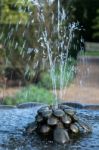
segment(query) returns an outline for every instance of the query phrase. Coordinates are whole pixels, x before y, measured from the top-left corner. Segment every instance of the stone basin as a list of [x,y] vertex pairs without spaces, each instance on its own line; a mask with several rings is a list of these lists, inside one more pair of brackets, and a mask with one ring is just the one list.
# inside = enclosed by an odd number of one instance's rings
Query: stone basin
[[24,104],[16,106],[18,107],[4,106],[0,105],[0,150],[78,150],[76,149],[83,150],[93,150],[94,147],[94,150],[95,150],[99,149],[99,109],[98,105],[87,105],[75,104],[69,103],[68,105],[75,107],[76,110],[79,115],[87,120],[87,121],[92,127],[92,133],[88,134],[81,135],[80,137],[76,137],[70,141],[70,143],[63,145],[58,144],[54,143],[51,141],[46,141],[42,139],[34,132],[33,135],[29,135],[25,134],[25,129],[28,125],[30,123],[34,121],[35,120],[35,116],[37,112],[37,110],[44,104],[40,104],[30,103],[28,104]]

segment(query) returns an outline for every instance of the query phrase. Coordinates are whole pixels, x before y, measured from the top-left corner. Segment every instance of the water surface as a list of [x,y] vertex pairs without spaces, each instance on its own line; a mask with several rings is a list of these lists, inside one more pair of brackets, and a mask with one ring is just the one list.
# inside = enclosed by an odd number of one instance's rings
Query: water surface
[[40,138],[35,132],[34,134],[29,136],[25,134],[24,135],[25,128],[28,124],[34,121],[35,117],[37,111],[40,106],[33,106],[35,107],[25,108],[6,108],[4,109],[0,108],[0,150],[94,150],[92,149],[97,150],[99,147],[99,110],[78,109],[76,108],[78,113],[81,118],[86,118],[86,119],[92,126],[93,132],[89,134],[82,135],[76,139],[72,140],[71,141],[70,143],[63,145],[56,144],[51,141],[48,142],[40,139]]

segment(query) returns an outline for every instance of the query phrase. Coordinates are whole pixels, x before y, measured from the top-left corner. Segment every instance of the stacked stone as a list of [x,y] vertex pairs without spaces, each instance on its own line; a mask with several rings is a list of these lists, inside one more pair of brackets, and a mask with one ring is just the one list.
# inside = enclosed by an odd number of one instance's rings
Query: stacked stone
[[36,125],[36,129],[37,133],[43,136],[43,137],[50,138],[59,143],[63,143],[63,144],[70,141],[70,137],[73,135],[76,135],[80,133],[81,132],[90,132],[91,130],[91,128],[84,122],[78,118],[76,111],[72,108],[66,105],[61,104],[60,103],[56,109],[54,106],[49,106],[41,107],[38,111],[35,120]]

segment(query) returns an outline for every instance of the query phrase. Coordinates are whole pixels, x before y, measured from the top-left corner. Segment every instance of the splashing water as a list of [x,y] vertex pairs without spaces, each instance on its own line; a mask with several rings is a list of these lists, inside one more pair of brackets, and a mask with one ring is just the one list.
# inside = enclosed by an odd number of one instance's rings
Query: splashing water
[[[44,46],[45,44],[48,55],[48,56],[50,67],[50,73],[52,81],[53,86],[53,90],[55,97],[55,105],[57,106],[59,102],[57,94],[56,85],[57,76],[55,71],[56,71],[57,64],[58,62],[59,72],[60,88],[60,99],[62,99],[63,95],[63,91],[62,91],[64,87],[65,78],[65,74],[67,65],[68,59],[69,48],[72,40],[73,32],[76,27],[76,24],[74,23],[69,25],[69,31],[68,38],[67,37],[67,33],[66,28],[67,27],[63,26],[64,21],[65,23],[66,17],[66,13],[63,7],[62,9],[61,6],[60,0],[58,0],[57,5],[57,22],[56,26],[54,25],[56,27],[55,31],[53,28],[52,33],[53,31],[55,35],[57,31],[57,39],[54,41],[58,44],[56,45],[57,49],[57,56],[53,58],[53,52],[54,54],[53,47],[51,45],[53,41],[52,40],[49,36],[48,33],[45,23],[44,30],[43,32],[42,30],[42,37],[41,35],[40,39],[43,39],[43,44]],[[40,22],[46,23],[45,22],[46,18],[45,17],[42,9],[41,15],[40,13],[39,18]],[[51,20],[53,20],[55,19],[55,15],[53,13]],[[75,68],[71,68],[70,73],[71,75],[71,71]],[[39,9],[41,9],[40,7]]]
[[[66,79],[66,70],[68,68],[69,52],[70,47],[72,43],[72,40],[75,35],[74,31],[77,29],[77,23],[71,23],[67,22],[67,20],[68,16],[66,11],[62,5],[61,0],[56,1],[54,0],[31,0],[32,6],[30,5],[26,8],[19,8],[19,12],[23,11],[23,13],[28,12],[29,19],[25,20],[24,18],[23,20],[23,24],[22,24],[22,20],[19,20],[16,24],[15,22],[15,27],[12,27],[10,22],[9,27],[9,31],[6,39],[4,39],[4,44],[5,48],[8,42],[8,44],[7,49],[11,51],[10,52],[9,57],[6,58],[5,69],[8,64],[8,58],[14,54],[15,56],[17,53],[19,48],[20,52],[21,58],[22,59],[26,62],[24,66],[26,66],[25,72],[24,76],[28,73],[30,68],[29,65],[32,66],[31,70],[39,68],[39,67],[41,63],[45,63],[48,68],[50,72],[51,80],[52,80],[53,92],[55,96],[55,102],[51,102],[57,106],[60,101],[58,98],[58,94],[61,100],[62,99],[64,94],[63,90],[64,86],[68,84],[68,79]],[[71,76],[71,72],[75,69],[73,65],[68,72],[67,76]],[[17,36],[20,36],[20,38],[16,36],[17,37],[15,40],[14,36],[15,32],[21,33]],[[57,89],[57,79],[59,83],[59,92]],[[32,34],[30,27],[31,29],[31,25],[34,29],[34,31]],[[0,37],[1,39],[3,35],[3,31]],[[21,29],[21,25],[25,26]],[[16,8],[17,4],[16,2],[15,6]],[[32,42],[28,41],[32,39]],[[58,72],[57,74],[57,70],[58,68]],[[14,48],[15,52],[13,50]],[[40,55],[40,57],[37,56]],[[32,8],[33,5],[33,10]]]

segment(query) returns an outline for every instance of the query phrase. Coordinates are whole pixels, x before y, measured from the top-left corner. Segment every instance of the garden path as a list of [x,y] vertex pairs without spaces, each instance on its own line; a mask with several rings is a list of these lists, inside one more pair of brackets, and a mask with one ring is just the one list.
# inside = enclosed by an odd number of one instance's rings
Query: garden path
[[83,57],[79,59],[79,62],[77,66],[77,73],[76,77],[74,81],[69,87],[64,89],[63,92],[64,90],[63,100],[65,100],[71,102],[75,102],[95,104],[99,104],[99,57]]

